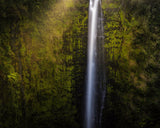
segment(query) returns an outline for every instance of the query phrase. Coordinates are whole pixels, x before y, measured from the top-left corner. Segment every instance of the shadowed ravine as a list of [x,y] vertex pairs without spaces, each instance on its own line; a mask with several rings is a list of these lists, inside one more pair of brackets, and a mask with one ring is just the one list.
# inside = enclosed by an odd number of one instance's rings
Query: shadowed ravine
[[0,0],[0,128],[160,128],[160,12],[160,0]]

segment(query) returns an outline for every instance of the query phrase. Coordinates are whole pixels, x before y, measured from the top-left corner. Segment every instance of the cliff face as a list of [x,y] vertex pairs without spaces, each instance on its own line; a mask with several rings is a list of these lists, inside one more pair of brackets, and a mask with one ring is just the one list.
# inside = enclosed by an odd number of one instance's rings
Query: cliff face
[[[1,0],[0,3],[0,127],[5,128],[20,128],[24,127],[29,128],[80,128],[83,124],[84,92],[86,72],[87,52],[88,14],[88,0],[82,0],[13,0]],[[160,90],[159,86],[160,74],[160,56],[159,52],[160,46],[160,26],[160,8],[160,4],[159,0],[102,0],[102,5],[104,17],[104,39],[106,56],[105,61],[106,65],[102,69],[106,71],[106,91],[105,108],[103,112],[103,127],[114,128],[159,128],[160,102]]]
[[120,0],[115,1],[109,0],[102,0],[102,6],[104,11],[105,39],[105,47],[107,54],[106,60],[107,62],[106,66],[108,83],[107,86],[107,91],[106,106],[104,112],[104,127],[108,127],[125,128],[131,127],[135,128],[140,127],[146,128],[147,127],[151,127],[155,128],[160,125],[157,121],[157,116],[159,112],[159,88],[158,84],[159,78],[159,60],[160,60],[158,51],[159,45],[159,20],[160,20],[158,12],[160,3],[158,0],[152,1],[144,0],[140,1]]
[[0,94],[0,127],[5,128],[13,127],[18,128],[26,127],[27,128],[37,128],[41,127],[50,128],[54,127],[65,128],[78,128],[81,120],[81,109],[82,103],[80,99],[82,99],[82,93],[84,82],[86,62],[87,28],[87,17],[88,1],[62,0],[58,1],[54,0],[49,0],[45,1],[39,0],[25,0],[23,1],[1,1],[0,18],[1,16],[0,24],[1,28],[0,39]]

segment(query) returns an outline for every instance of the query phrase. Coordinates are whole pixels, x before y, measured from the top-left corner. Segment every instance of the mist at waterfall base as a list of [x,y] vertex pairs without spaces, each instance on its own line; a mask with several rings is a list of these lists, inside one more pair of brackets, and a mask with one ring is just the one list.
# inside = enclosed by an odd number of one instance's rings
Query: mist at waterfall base
[[106,82],[105,77],[105,70],[103,70],[104,68],[105,63],[104,58],[104,49],[103,44],[104,46],[103,25],[103,16],[101,8],[101,1],[99,0],[90,0],[89,3],[89,11],[88,30],[88,53],[87,70],[86,87],[85,106],[85,115],[84,128],[101,128],[102,112],[103,112],[105,95],[105,88]]

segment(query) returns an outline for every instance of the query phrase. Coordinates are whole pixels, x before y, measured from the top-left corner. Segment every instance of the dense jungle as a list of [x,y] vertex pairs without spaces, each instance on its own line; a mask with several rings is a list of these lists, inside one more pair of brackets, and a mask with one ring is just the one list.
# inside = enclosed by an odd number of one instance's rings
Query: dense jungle
[[[88,26],[88,10],[89,0],[0,0],[0,128],[83,128],[84,116],[84,98],[86,82],[87,54]],[[106,91],[105,102],[102,117],[102,128],[160,128],[160,0],[102,0],[102,4],[104,31],[105,64],[104,69],[106,72]]]

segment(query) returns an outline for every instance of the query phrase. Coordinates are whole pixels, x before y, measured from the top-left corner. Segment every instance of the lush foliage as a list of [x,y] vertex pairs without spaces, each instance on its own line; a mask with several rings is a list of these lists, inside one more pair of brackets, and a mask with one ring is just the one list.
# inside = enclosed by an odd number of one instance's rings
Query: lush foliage
[[16,128],[20,128],[24,127],[29,128],[54,128],[74,128],[79,127],[78,122],[80,122],[80,118],[77,110],[80,110],[79,102],[74,99],[82,97],[79,92],[80,85],[82,85],[84,80],[85,62],[81,59],[85,60],[86,52],[85,54],[87,35],[83,29],[87,29],[87,3],[81,1],[69,0],[68,1],[62,0],[58,1],[54,0],[27,0],[15,1],[9,0],[11,1],[0,1],[1,8],[0,19],[1,30],[0,39],[0,128],[7,128],[11,127]]
[[[1,0],[0,3],[0,128],[81,128],[83,124],[84,89],[85,83],[87,56],[87,40],[88,4],[88,0]],[[160,128],[160,51],[159,53],[160,45],[160,4],[159,0],[102,0],[102,5],[104,16],[104,29],[106,57],[106,63],[105,67],[107,79],[105,108],[103,112],[103,128]]]
[[107,61],[106,68],[108,75],[107,93],[106,102],[106,107],[104,111],[104,127],[108,126],[114,128],[126,128],[130,127],[135,128],[158,128],[160,125],[159,119],[160,111],[160,89],[159,85],[160,71],[159,73],[160,63],[159,48],[160,42],[159,38],[160,22],[159,10],[160,2],[157,0],[153,1],[145,0],[136,1],[124,0],[111,0],[107,1],[103,1],[104,16],[105,28],[105,39],[107,56],[106,61]]

